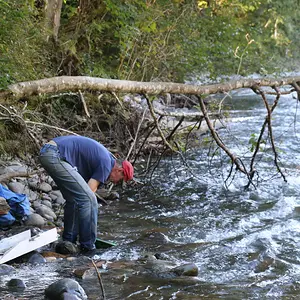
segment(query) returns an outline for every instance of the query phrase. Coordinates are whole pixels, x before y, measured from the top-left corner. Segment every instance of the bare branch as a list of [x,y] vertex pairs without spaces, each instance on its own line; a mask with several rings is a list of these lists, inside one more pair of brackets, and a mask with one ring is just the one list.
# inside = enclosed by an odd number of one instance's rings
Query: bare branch
[[133,143],[132,143],[130,148],[126,157],[126,161],[128,159],[131,153],[134,146],[136,145],[137,139],[141,125],[144,119],[146,111],[146,108],[145,108],[143,113],[142,118],[138,125],[137,131],[135,135],[135,137]]
[[102,281],[101,276],[96,264],[95,263],[93,259],[91,259],[93,265],[96,271],[99,283],[101,288],[102,296],[103,300],[105,300],[106,299],[104,287]]
[[[267,115],[266,119],[268,126],[269,134],[273,152],[274,154],[274,162],[277,169],[283,178],[285,182],[287,181],[278,163],[278,156],[275,145],[273,137],[272,122],[271,117],[272,111],[268,103],[265,95],[264,92],[257,88],[264,102],[265,106],[267,110]],[[279,99],[280,95],[280,93],[278,93],[278,97],[276,98],[277,102],[272,106],[275,108]]]
[[166,139],[159,125],[152,106],[151,102],[146,95],[144,95],[147,101],[150,112],[156,125],[156,127],[165,145],[173,152],[177,152],[169,143]]
[[82,92],[79,90],[79,92],[80,98],[84,108],[84,110],[87,116],[90,118],[90,115],[88,110],[87,105],[83,96]]
[[225,153],[230,157],[232,161],[241,172],[248,175],[248,173],[244,167],[239,163],[239,161],[235,155],[231,153],[221,140],[218,135],[210,120],[207,112],[206,107],[201,96],[198,96],[198,97],[200,104],[201,109],[208,127],[210,131],[212,136],[216,142],[219,147],[222,148]]

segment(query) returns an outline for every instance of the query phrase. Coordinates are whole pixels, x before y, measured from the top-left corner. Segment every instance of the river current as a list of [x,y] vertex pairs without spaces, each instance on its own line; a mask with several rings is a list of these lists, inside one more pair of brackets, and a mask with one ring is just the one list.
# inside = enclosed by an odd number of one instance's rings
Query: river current
[[[298,167],[300,162],[300,131],[297,113],[298,105],[295,95],[281,96],[272,118],[274,140],[279,156],[279,163],[286,177],[286,183],[276,170],[270,144],[267,140],[257,158],[256,168],[258,172],[251,186],[246,190],[247,179],[244,174],[235,173],[224,183],[230,171],[230,159],[222,152],[217,152],[210,148],[209,136],[199,135],[199,148],[188,151],[184,157],[176,156],[163,158],[151,176],[140,177],[143,184],[123,191],[120,200],[103,207],[99,215],[99,233],[106,239],[114,241],[119,245],[106,250],[99,258],[107,261],[108,270],[101,272],[107,299],[298,299],[300,295],[300,176]],[[267,113],[261,98],[248,92],[240,91],[225,101],[231,114],[226,127],[219,129],[218,133],[228,148],[237,155],[244,159],[245,165],[249,164],[251,154],[249,141],[252,134],[258,135]],[[118,273],[109,270],[109,261],[135,261],[147,253],[159,253],[168,260],[178,264],[189,262],[195,263],[199,270],[198,277],[188,279],[164,278],[150,272],[142,272],[130,267]],[[37,287],[27,291],[22,296],[31,299],[42,299],[42,291],[46,285],[62,277],[61,271],[64,267],[57,262],[31,271],[33,278],[42,273],[47,280],[41,280]],[[79,281],[91,299],[102,299],[97,278]],[[137,170],[142,174],[143,162]],[[269,97],[269,102],[273,102],[274,98]]]

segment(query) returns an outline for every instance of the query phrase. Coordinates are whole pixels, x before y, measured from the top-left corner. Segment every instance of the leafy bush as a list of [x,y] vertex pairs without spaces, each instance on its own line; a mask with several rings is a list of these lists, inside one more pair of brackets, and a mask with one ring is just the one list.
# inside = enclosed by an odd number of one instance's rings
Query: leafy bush
[[8,1],[0,0],[0,84],[0,88],[5,88],[9,83],[40,78],[47,76],[51,76],[50,67],[51,66],[49,54],[45,44],[46,36],[43,31],[43,27],[40,25],[38,13],[34,7],[25,1],[13,0]]

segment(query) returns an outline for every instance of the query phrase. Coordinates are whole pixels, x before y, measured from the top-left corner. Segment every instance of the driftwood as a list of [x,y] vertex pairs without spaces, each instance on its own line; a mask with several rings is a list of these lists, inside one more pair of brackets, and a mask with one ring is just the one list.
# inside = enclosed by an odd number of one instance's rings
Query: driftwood
[[269,78],[236,80],[224,83],[207,85],[196,85],[175,83],[157,82],[142,82],[122,80],[107,79],[84,76],[61,76],[33,81],[23,82],[9,85],[7,90],[0,93],[0,97],[6,97],[10,95],[16,98],[29,97],[27,96],[52,93],[58,93],[66,91],[70,91],[77,92],[86,90],[93,91],[120,92],[130,93],[149,94],[156,95],[165,93],[194,95],[213,94],[230,91],[242,88],[249,88],[269,86],[270,87],[274,86],[278,87],[286,85],[292,85],[297,92],[300,93],[299,84],[300,86],[300,76],[288,77],[275,79]]

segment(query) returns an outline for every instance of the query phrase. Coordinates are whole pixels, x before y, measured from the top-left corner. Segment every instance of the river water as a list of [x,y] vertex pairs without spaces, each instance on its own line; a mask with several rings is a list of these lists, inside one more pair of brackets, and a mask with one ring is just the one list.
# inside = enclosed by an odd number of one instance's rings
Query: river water
[[[300,207],[300,179],[298,165],[300,161],[299,148],[299,126],[297,118],[297,100],[290,96],[282,96],[272,118],[274,139],[279,155],[281,168],[286,176],[287,182],[282,179],[276,170],[270,144],[265,136],[266,144],[262,147],[263,154],[258,154],[256,167],[258,174],[254,179],[255,185],[246,190],[247,178],[241,174],[236,174],[224,183],[230,171],[229,159],[221,152],[217,152],[212,149],[208,136],[199,135],[199,148],[188,151],[184,158],[177,156],[162,159],[155,172],[144,177],[140,176],[143,184],[128,189],[122,193],[122,199],[102,208],[99,217],[99,231],[105,239],[115,241],[118,245],[103,252],[99,259],[107,261],[107,269],[101,272],[107,299],[287,299],[298,299],[300,294]],[[239,93],[226,100],[226,104],[231,113],[227,128],[220,129],[218,133],[229,149],[245,160],[245,165],[249,164],[251,154],[249,140],[252,134],[259,134],[266,112],[262,99],[239,90]],[[195,263],[199,270],[198,276],[191,278],[171,278],[163,277],[151,267],[138,268],[129,264],[117,271],[109,267],[111,262],[124,262],[135,261],[149,253],[153,254],[158,253],[168,260],[178,265],[189,262]],[[27,299],[42,299],[42,292],[46,285],[62,277],[66,269],[70,270],[73,266],[66,266],[56,262],[30,271],[32,275],[30,288],[21,295]],[[91,299],[101,299],[101,294],[97,278],[79,281]],[[45,279],[34,285],[34,281],[41,273]],[[143,162],[137,171],[142,174]],[[25,265],[22,272],[28,273]]]

